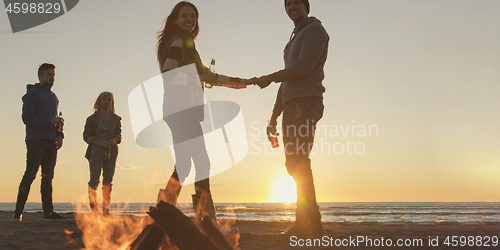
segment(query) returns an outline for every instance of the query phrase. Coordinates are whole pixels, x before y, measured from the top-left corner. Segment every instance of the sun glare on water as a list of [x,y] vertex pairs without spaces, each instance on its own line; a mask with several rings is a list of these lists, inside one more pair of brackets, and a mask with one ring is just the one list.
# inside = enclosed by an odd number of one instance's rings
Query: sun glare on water
[[295,182],[291,176],[281,176],[276,182],[274,186],[273,193],[271,201],[274,202],[296,202],[297,197],[296,194],[296,186]]

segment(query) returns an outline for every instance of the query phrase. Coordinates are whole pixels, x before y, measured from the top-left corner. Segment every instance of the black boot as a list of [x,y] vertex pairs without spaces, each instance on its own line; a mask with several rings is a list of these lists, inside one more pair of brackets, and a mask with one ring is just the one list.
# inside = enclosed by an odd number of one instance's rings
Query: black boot
[[212,221],[213,223],[218,225],[217,219],[216,217],[215,208],[210,189],[209,178],[195,182],[195,193],[192,197],[193,201],[193,206],[196,215],[199,221],[203,220],[203,216],[208,216]]

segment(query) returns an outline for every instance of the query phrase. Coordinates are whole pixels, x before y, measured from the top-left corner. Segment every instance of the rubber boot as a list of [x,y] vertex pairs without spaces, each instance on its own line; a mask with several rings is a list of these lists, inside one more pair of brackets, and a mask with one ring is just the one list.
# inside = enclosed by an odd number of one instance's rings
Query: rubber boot
[[195,187],[195,193],[196,194],[192,195],[193,205],[198,222],[201,222],[205,216],[208,216],[212,221],[214,225],[219,226],[218,222],[216,218],[215,208],[210,190],[210,182],[209,178],[207,178],[199,181],[196,181],[194,185]]
[[97,201],[97,191],[89,186],[88,186],[89,204],[92,212],[95,213],[99,213]]
[[103,200],[103,215],[106,216],[110,215],[109,210],[110,207],[111,193],[112,188],[110,187],[113,185],[109,184],[103,184],[102,188]]
[[218,225],[218,221],[217,221],[215,208],[211,193],[206,191],[202,191],[192,195],[192,197],[193,207],[198,221],[200,221],[206,216],[208,216],[216,226]]

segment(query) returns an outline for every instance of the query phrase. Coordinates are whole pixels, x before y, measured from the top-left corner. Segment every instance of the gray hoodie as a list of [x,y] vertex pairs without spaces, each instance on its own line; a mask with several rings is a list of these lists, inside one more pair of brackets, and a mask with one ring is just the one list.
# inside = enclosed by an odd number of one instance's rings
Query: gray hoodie
[[293,36],[285,47],[284,53],[285,69],[279,71],[272,74],[272,80],[276,82],[282,82],[280,88],[281,96],[277,96],[283,104],[297,97],[321,97],[325,91],[325,87],[321,84],[324,78],[324,73],[323,68],[327,58],[329,37],[326,31],[319,20],[314,17],[308,17],[300,26],[295,28],[293,32]]

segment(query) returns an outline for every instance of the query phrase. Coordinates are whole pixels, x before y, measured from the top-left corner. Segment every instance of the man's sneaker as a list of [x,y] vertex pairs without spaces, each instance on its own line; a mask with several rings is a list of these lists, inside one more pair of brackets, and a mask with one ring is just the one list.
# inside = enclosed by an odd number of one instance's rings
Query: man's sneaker
[[13,218],[12,216],[11,221],[20,221],[18,222],[22,221],[22,214],[14,213]]
[[55,212],[51,212],[49,215],[45,215],[44,218],[46,220],[66,220],[68,219],[60,215]]

